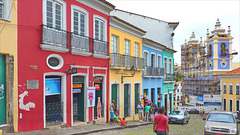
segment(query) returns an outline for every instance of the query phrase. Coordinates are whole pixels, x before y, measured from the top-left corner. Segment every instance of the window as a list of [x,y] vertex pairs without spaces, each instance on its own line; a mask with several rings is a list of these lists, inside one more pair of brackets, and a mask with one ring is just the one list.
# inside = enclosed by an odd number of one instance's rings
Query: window
[[240,90],[239,83],[237,83],[236,86],[236,95],[240,95]]
[[114,35],[112,35],[111,40],[111,53],[118,53],[118,37]]
[[139,57],[139,43],[136,43],[135,41],[135,57]]
[[224,107],[224,111],[226,111],[226,99],[224,99],[223,102]]
[[11,0],[0,0],[0,19],[2,19],[6,20],[11,21]]
[[234,111],[232,109],[233,105],[232,107],[233,104],[233,100],[230,99],[229,102],[229,111],[233,112],[231,111]]
[[223,86],[223,93],[225,93],[226,95],[227,91],[227,87],[225,83]]
[[157,67],[161,68],[161,57],[162,56],[158,55],[157,60]]
[[151,67],[155,67],[155,54],[151,54]]
[[74,17],[73,21],[74,33],[82,35],[85,35],[85,24],[86,26],[85,21],[85,14],[82,13],[77,11],[74,11],[73,16],[74,16],[73,19]]
[[179,101],[179,96],[177,96],[177,101]]
[[231,83],[229,85],[229,94],[233,94],[233,87]]
[[172,73],[172,59],[169,58],[169,73]]
[[210,44],[208,48],[208,57],[211,57],[212,55],[212,45]]
[[47,0],[47,10],[46,14],[47,26],[56,28],[57,29],[62,29],[62,15],[63,9],[61,8],[63,8],[61,4],[55,1],[53,1]]
[[148,52],[144,52],[144,65],[145,67],[148,66]]
[[220,55],[222,56],[226,56],[228,53],[227,45],[224,43],[222,43],[221,46],[221,51]]
[[124,41],[125,45],[125,55],[131,56],[130,55],[130,40],[125,39],[125,43]]
[[179,89],[177,89],[177,92],[179,92]]
[[236,103],[236,111],[239,111],[239,100],[237,100]]
[[165,56],[164,61],[164,71],[166,75],[167,72],[167,58]]
[[103,41],[104,39],[104,22],[102,20],[98,19],[96,19],[95,22],[95,38],[98,40]]
[[3,18],[3,0],[0,0],[0,18]]

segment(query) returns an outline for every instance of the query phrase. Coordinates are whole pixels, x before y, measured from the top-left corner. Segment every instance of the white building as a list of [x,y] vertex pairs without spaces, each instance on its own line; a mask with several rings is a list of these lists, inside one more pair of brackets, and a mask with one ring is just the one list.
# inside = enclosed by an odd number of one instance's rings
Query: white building
[[183,81],[179,81],[179,82],[174,83],[174,87],[175,89],[174,88],[175,92],[174,96],[175,94],[174,98],[175,97],[174,101],[174,105],[180,105],[181,107],[182,103],[182,94],[183,96],[182,91],[182,83],[181,82]]

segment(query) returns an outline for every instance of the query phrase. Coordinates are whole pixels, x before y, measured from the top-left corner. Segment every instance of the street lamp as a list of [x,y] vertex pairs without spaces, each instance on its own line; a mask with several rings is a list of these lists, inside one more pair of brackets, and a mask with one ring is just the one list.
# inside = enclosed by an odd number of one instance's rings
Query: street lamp
[[131,76],[123,76],[122,74],[121,79],[122,84],[123,82],[123,78],[128,77],[134,77],[135,73],[136,70],[134,66],[132,66],[130,70],[131,72]]

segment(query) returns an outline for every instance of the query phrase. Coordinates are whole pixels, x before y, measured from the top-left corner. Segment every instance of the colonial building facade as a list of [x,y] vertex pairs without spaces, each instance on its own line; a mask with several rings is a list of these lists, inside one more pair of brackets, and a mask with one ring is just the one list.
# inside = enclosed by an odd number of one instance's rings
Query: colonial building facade
[[142,71],[143,67],[142,50],[143,46],[142,39],[143,35],[145,35],[145,31],[119,18],[115,16],[111,16],[110,25],[110,35],[111,39],[110,48],[110,89],[110,103],[113,99],[115,102],[114,104],[119,112],[119,117],[124,117],[128,120],[138,120],[138,111],[137,109],[138,101],[140,101],[140,96],[142,92]]
[[[18,32],[18,99],[19,103],[18,114],[18,131],[37,130],[56,125],[61,125],[72,126],[81,121],[87,122],[92,121],[97,117],[97,111],[98,97],[101,104],[101,115],[107,123],[109,103],[108,97],[109,97],[109,46],[109,18],[110,12],[114,9],[113,5],[104,0],[96,0],[92,1],[84,0],[36,0],[32,1],[18,0],[18,25],[27,27],[19,27]],[[92,87],[99,88],[95,91]]]

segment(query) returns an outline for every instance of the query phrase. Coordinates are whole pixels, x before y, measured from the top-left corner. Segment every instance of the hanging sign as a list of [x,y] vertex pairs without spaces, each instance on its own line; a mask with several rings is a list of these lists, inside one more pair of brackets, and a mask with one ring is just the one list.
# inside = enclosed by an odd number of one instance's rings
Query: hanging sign
[[87,90],[87,107],[90,107],[95,106],[95,87],[88,87]]
[[99,76],[94,76],[93,78],[93,82],[98,82],[102,83],[103,81],[103,77]]
[[67,72],[68,75],[72,74],[76,74],[77,72],[77,68],[72,68],[74,69],[68,69]]
[[95,84],[95,90],[100,90],[100,84]]

